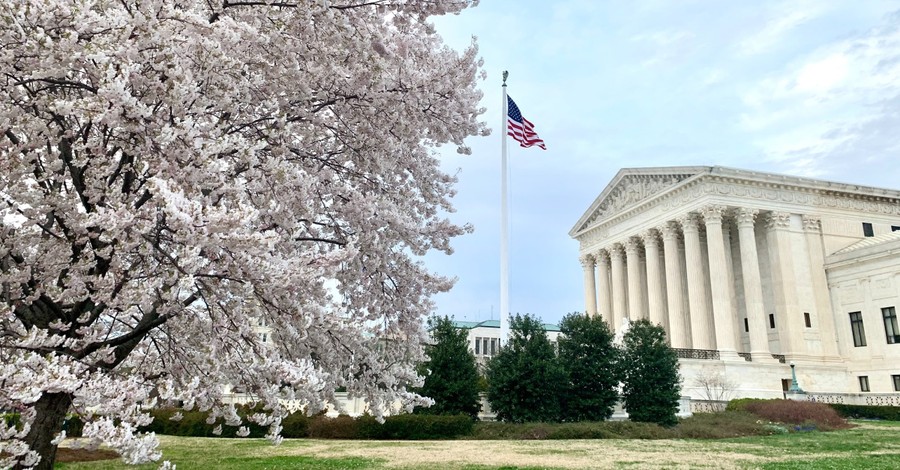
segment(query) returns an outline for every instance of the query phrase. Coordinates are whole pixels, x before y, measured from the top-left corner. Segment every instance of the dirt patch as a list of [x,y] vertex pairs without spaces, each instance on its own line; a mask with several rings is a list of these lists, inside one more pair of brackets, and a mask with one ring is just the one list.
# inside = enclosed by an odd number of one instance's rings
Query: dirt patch
[[115,451],[104,449],[89,450],[85,449],[76,449],[64,447],[58,447],[56,462],[83,462],[114,459],[119,458],[119,454]]
[[745,468],[748,463],[761,460],[761,457],[736,449],[730,444],[718,445],[711,443],[698,448],[697,444],[678,441],[569,440],[565,441],[440,441],[398,442],[394,445],[369,447],[354,441],[313,441],[309,447],[294,449],[290,453],[321,457],[358,457],[383,459],[388,467],[423,466],[429,468],[440,468],[442,463],[454,466],[475,465],[489,465],[532,466],[579,469],[610,468],[624,466],[634,466],[640,468],[700,468],[733,469]]

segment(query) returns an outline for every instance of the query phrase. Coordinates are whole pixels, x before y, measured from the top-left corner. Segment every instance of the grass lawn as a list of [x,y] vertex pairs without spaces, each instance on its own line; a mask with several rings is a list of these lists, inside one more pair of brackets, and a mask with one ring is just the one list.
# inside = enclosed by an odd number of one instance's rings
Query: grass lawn
[[[860,426],[852,429],[832,432],[804,432],[769,436],[711,440],[550,440],[536,441],[512,440],[480,441],[468,440],[446,441],[354,441],[302,439],[285,441],[281,446],[275,447],[260,439],[231,439],[191,438],[160,436],[164,458],[176,463],[179,470],[198,469],[440,469],[476,470],[497,469],[647,468],[826,469],[900,469],[900,423],[876,422],[854,422]],[[158,465],[129,467],[116,460],[58,464],[61,469],[109,469],[154,468]]]

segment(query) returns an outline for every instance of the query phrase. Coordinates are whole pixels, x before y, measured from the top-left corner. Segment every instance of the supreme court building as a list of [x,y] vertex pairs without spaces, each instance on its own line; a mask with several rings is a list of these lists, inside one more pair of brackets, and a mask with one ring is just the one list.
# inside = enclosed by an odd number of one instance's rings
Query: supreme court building
[[579,243],[587,314],[601,316],[618,330],[629,320],[645,318],[663,326],[680,359],[684,395],[705,399],[696,377],[716,373],[733,385],[732,397],[780,397],[791,381],[790,362],[795,364],[799,386],[812,396],[826,401],[900,405],[900,335],[896,311],[900,304],[900,191],[728,168],[698,166],[621,169],[569,232]]

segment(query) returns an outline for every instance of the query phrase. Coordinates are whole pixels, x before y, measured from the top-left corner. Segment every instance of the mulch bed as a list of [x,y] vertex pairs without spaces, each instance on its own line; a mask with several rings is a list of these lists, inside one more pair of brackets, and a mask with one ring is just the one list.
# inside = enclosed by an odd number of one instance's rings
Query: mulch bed
[[63,447],[59,447],[57,451],[56,462],[82,462],[113,459],[119,458],[119,454],[114,451],[106,449],[89,450],[83,449],[75,449]]

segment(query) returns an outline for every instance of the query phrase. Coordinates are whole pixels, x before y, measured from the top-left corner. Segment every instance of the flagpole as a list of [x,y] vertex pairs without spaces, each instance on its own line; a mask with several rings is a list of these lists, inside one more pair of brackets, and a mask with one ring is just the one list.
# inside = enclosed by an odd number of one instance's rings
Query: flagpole
[[508,75],[508,71],[503,71],[502,98],[502,122],[501,126],[502,142],[501,175],[501,242],[500,265],[500,341],[502,347],[507,344],[509,333],[509,325],[508,270],[508,232],[509,228],[508,195],[507,142],[507,128],[508,110],[507,87],[506,82]]

